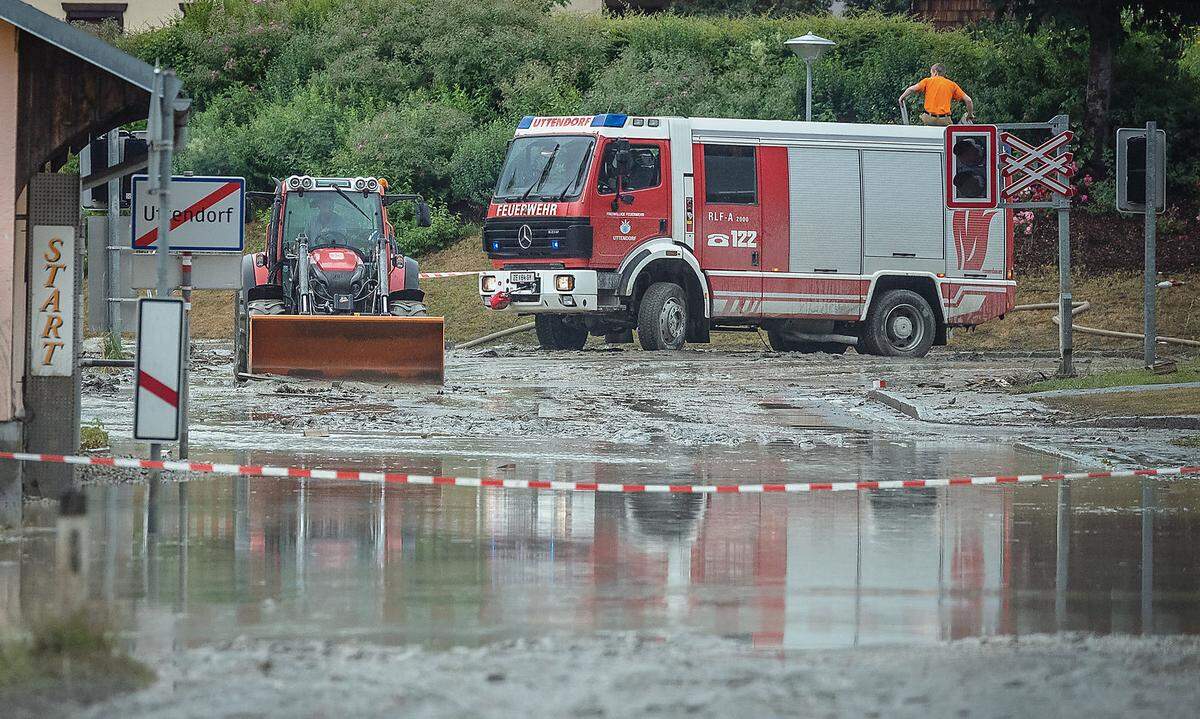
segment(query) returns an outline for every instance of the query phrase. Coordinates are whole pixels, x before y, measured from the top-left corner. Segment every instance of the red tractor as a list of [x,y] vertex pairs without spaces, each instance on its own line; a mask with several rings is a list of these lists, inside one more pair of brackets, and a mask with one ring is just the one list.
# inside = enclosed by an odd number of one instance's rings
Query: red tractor
[[398,201],[415,202],[418,225],[429,226],[429,207],[419,195],[386,194],[387,181],[366,177],[343,178],[292,176],[276,183],[275,193],[262,193],[273,200],[264,251],[243,257],[242,284],[235,310],[235,373],[240,380],[244,374],[281,374],[317,377],[383,379],[441,383],[443,374],[443,318],[427,317],[417,261],[400,253],[388,215],[388,206]]

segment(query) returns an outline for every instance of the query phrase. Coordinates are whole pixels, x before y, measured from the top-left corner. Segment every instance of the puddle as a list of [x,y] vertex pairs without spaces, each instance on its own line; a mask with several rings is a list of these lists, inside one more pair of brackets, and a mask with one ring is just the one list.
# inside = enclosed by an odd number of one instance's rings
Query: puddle
[[[417,642],[432,647],[485,644],[494,640],[610,630],[691,631],[736,638],[756,647],[803,648],[934,642],[963,637],[1079,630],[1102,633],[1200,633],[1200,482],[1079,481],[1064,492],[1056,485],[973,487],[921,491],[792,495],[628,495],[516,491],[216,478],[161,486],[157,511],[147,512],[147,487],[139,484],[89,486],[87,595],[110,606],[123,633],[141,657],[240,636],[354,638],[389,644]],[[682,448],[615,457],[599,446],[557,448],[549,452],[597,457],[591,461],[498,459],[499,440],[468,453],[418,455],[409,468],[432,473],[609,482],[749,482],[937,477],[1005,468],[1041,472],[1068,468],[1056,460],[1007,447],[880,441],[800,451],[785,445],[693,451]],[[55,598],[54,536],[35,527],[19,542],[0,544],[0,625],[13,625]],[[202,457],[285,464],[307,461],[304,455],[259,451]],[[387,466],[386,458],[344,456],[337,465]],[[32,523],[45,527],[51,518],[34,512]]]

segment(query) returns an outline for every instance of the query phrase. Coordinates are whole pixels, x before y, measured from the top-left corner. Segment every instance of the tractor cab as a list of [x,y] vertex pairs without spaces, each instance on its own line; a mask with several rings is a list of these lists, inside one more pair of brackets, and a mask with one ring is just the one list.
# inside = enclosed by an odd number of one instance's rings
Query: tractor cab
[[[378,313],[386,303],[388,276],[401,258],[393,240],[393,233],[384,204],[386,183],[374,178],[315,178],[307,176],[292,176],[282,182],[270,232],[275,250],[267,263],[276,265],[269,274],[277,274],[285,299],[294,299],[294,311],[304,314]],[[300,258],[307,258],[307,262],[301,265]]]

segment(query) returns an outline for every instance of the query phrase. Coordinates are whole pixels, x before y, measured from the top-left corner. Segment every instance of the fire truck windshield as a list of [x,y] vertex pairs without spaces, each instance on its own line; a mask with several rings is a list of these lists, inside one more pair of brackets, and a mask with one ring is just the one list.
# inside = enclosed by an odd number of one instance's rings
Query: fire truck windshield
[[532,199],[560,201],[577,198],[581,192],[593,152],[594,138],[585,136],[542,135],[517,138],[510,147],[493,197],[500,201],[518,201]]
[[287,197],[283,233],[284,243],[292,244],[302,232],[309,237],[310,248],[333,245],[349,246],[369,254],[373,247],[371,237],[374,232],[381,229],[381,202],[378,193],[347,192],[341,195],[334,191],[320,190],[301,193],[290,193]]

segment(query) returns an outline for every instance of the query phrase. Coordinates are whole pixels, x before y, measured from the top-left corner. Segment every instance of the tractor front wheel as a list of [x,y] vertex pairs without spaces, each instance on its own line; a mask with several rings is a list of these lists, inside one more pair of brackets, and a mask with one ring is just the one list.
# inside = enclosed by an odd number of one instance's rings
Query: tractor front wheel
[[248,310],[244,293],[240,292],[235,296],[233,321],[234,337],[234,364],[233,368],[235,382],[245,382],[243,375],[248,372],[248,344],[249,322]]

